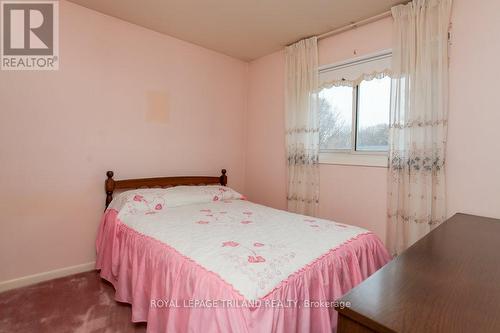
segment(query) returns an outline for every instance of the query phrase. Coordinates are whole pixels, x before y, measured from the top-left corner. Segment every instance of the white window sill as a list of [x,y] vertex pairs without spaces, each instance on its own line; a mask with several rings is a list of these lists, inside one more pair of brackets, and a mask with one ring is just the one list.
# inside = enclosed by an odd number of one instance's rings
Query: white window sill
[[388,168],[388,158],[387,153],[365,152],[367,153],[359,152],[328,152],[322,151],[319,155],[319,164],[330,164],[343,165],[360,166],[379,167]]

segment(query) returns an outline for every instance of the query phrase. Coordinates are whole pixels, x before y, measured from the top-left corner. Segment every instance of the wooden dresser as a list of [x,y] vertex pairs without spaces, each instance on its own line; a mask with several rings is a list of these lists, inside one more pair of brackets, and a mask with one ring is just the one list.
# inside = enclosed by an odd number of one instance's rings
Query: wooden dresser
[[341,301],[350,302],[352,306],[338,309],[339,315],[338,333],[385,332],[416,332],[427,333],[440,332],[447,333],[464,332],[477,333],[500,332],[500,220],[464,214],[456,214],[343,297]]

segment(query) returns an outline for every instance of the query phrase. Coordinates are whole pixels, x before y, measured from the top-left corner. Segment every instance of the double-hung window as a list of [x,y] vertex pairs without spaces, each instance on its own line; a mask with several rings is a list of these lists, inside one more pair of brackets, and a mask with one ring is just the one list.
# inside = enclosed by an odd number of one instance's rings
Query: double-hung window
[[388,136],[389,132],[389,118],[391,94],[391,80],[389,76],[391,61],[391,54],[388,50],[378,54],[320,68],[319,76],[321,88],[319,95],[320,151],[320,162],[324,163],[373,166],[387,167]]

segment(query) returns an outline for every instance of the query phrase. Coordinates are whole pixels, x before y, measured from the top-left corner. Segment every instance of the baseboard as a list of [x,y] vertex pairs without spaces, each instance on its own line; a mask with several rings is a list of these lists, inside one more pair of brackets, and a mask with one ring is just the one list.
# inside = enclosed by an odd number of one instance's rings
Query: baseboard
[[0,292],[22,287],[45,281],[57,278],[79,273],[91,270],[95,268],[95,261],[90,262],[78,265],[66,267],[54,270],[49,271],[26,276],[10,280],[2,281],[0,283]]

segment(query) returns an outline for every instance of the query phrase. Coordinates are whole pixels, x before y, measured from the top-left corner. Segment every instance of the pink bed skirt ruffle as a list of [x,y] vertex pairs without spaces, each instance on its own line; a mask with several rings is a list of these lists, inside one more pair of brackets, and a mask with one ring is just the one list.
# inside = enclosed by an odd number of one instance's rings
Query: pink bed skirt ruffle
[[[215,273],[209,271],[162,242],[142,234],[121,223],[115,210],[107,210],[100,227],[96,243],[97,253],[96,268],[101,270],[100,276],[113,284],[116,291],[115,300],[132,304],[132,322],[147,322],[147,332],[198,332],[203,333],[218,332],[278,332],[282,333],[301,332],[334,332],[337,324],[337,312],[325,304],[330,304],[379,269],[389,261],[389,255],[378,237],[371,233],[363,234],[335,248],[297,272],[291,275],[258,302],[249,307],[242,295]],[[215,304],[214,300],[235,301]],[[297,306],[290,306],[293,300],[299,301]],[[196,305],[193,301],[211,301]],[[315,302],[307,305],[308,299]]]

